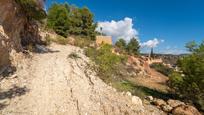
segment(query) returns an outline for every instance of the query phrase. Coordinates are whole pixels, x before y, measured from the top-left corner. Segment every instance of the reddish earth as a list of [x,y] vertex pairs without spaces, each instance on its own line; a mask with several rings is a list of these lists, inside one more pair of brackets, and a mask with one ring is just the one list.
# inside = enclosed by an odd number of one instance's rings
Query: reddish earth
[[138,81],[143,81],[143,84],[148,87],[150,87],[154,89],[162,90],[163,91],[167,91],[169,88],[166,86],[167,82],[169,79],[168,77],[162,74],[151,68],[150,67],[148,63],[146,62],[145,61],[144,67],[147,72],[149,75],[149,77],[147,77],[143,80],[142,80],[139,78],[138,77]]
[[132,57],[131,56],[131,61],[132,63],[137,62],[137,64],[139,59],[140,63],[139,65],[143,66],[139,68],[143,68],[144,70],[147,74],[148,75],[142,76],[138,76],[133,79],[138,85],[144,86],[152,89],[156,89],[164,92],[167,92],[169,88],[166,84],[169,79],[168,77],[162,74],[151,68],[150,67],[147,59],[140,59]]

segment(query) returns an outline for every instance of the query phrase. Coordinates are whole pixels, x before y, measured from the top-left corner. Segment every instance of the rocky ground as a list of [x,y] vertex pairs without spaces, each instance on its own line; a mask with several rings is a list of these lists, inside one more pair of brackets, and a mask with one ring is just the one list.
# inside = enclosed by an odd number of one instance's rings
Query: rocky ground
[[[118,92],[113,88],[107,85],[95,75],[95,73],[88,68],[87,63],[90,63],[88,58],[84,55],[82,49],[72,46],[63,46],[54,44],[50,46],[50,50],[44,50],[48,52],[43,52],[30,55],[26,58],[23,56],[18,57],[18,62],[16,62],[16,67],[17,71],[11,75],[5,78],[1,79],[0,84],[0,114],[3,115],[159,115],[166,114],[153,106],[142,103],[141,99],[135,96],[131,96],[129,93],[125,94]],[[70,58],[69,55],[74,52],[78,54],[79,58]],[[38,47],[42,49],[44,48]]]

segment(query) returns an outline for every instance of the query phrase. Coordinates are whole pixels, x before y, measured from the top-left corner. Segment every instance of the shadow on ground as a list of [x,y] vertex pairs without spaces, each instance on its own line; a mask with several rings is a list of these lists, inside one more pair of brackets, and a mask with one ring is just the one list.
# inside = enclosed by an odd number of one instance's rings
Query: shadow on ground
[[171,99],[180,99],[179,96],[176,95],[171,92],[165,92],[155,89],[150,88],[143,86],[138,85],[132,82],[127,80],[128,81],[124,81],[117,83],[116,89],[118,89],[122,91],[129,91],[134,95],[139,96],[139,97],[144,99],[147,96],[153,96],[153,97],[166,100]]
[[[24,95],[28,92],[30,92],[28,91],[30,90],[25,87],[13,86],[12,88],[6,91],[0,91],[0,101],[4,100],[5,99],[10,99]],[[0,102],[0,110],[1,110],[7,106],[8,105],[3,102]]]
[[3,79],[11,77],[16,71],[16,67],[10,66],[11,65],[1,68],[0,73],[0,83]]
[[145,92],[145,95],[149,96],[147,95],[151,96],[150,95],[156,98],[167,100],[170,99],[178,99],[180,98],[176,95],[171,93],[168,93],[156,90],[157,89],[151,89],[147,87],[141,86],[134,86],[135,88],[135,90],[139,90],[143,92],[144,94]]
[[37,53],[43,53],[41,54],[46,53],[55,53],[60,51],[58,50],[54,50],[50,49],[45,46],[41,45],[36,45],[35,48],[34,52]]

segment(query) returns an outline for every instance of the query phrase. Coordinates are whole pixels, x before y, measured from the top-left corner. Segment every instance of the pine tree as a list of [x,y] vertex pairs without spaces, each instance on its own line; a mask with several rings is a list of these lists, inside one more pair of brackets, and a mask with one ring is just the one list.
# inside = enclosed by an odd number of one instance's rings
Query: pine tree
[[139,55],[140,50],[139,52],[140,46],[138,40],[136,38],[132,38],[128,44],[126,49],[129,54],[132,55],[132,54],[135,55]]

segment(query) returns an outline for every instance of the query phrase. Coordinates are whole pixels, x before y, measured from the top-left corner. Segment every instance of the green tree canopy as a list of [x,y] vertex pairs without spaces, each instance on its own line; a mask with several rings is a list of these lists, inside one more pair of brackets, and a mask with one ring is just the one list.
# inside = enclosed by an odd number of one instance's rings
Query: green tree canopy
[[48,27],[53,29],[56,33],[65,37],[67,37],[69,28],[70,27],[69,16],[68,17],[69,13],[68,11],[70,11],[67,8],[68,4],[53,4],[51,8],[48,10],[48,14],[47,25]]
[[125,40],[121,38],[121,39],[118,40],[115,44],[115,46],[121,49],[122,50],[124,50],[126,48],[126,44],[127,45]]
[[138,40],[136,38],[132,38],[128,44],[127,47],[127,51],[129,54],[138,55],[140,51],[139,48],[140,50],[140,46]]
[[15,0],[17,4],[19,4],[21,6],[21,10],[26,16],[28,20],[34,19],[35,20],[39,21],[46,18],[47,14],[46,16],[46,13],[43,8],[40,7],[42,6],[39,6],[36,0]]
[[95,30],[96,28],[96,24],[95,24],[93,19],[94,17],[93,15],[87,7],[81,8],[80,8],[70,5],[66,3],[64,4],[53,4],[49,10],[48,11],[48,15],[47,26],[52,29],[57,33],[65,37],[70,34],[71,35],[77,35],[85,37],[88,37],[92,39],[95,39],[96,34]]
[[195,51],[196,47],[197,49],[197,43],[194,41],[190,41],[192,42],[188,42],[185,47],[189,50],[188,51],[192,52]]
[[196,47],[195,42],[191,42],[186,45],[190,52],[191,50],[192,52],[193,53],[189,55],[182,58],[178,61],[178,65],[180,69],[181,72],[176,72],[171,75],[170,80],[170,86],[174,88],[175,89],[177,93],[186,98],[193,101],[196,104],[203,110],[204,110],[204,43],[202,43]]

